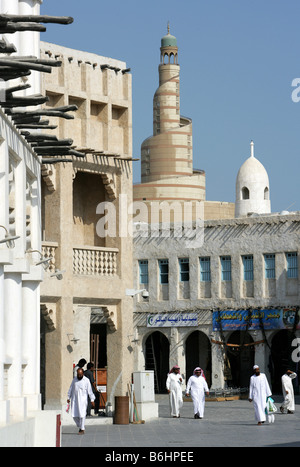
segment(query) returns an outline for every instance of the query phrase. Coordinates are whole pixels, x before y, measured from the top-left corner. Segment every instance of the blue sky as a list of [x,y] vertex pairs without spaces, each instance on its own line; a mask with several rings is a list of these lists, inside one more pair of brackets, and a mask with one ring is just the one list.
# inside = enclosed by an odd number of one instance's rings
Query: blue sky
[[[181,114],[193,119],[193,140],[194,168],[206,170],[207,184],[207,200],[234,201],[236,175],[241,165],[250,156],[250,140],[255,140],[255,156],[262,162],[269,174],[272,211],[291,210],[300,210],[300,104],[292,101],[292,81],[300,76],[300,4],[299,0],[184,0],[150,0],[112,0],[105,2],[98,0],[75,1],[71,0],[44,0],[41,10],[41,14],[74,16],[74,22],[71,26],[48,25],[47,32],[41,34],[41,40],[122,60],[131,68],[133,79],[133,156],[140,157],[141,142],[152,134],[152,100],[158,85],[158,67],[160,59],[160,39],[166,33],[169,20],[172,34],[177,37],[181,70]],[[134,162],[134,182],[140,182],[140,162]]]

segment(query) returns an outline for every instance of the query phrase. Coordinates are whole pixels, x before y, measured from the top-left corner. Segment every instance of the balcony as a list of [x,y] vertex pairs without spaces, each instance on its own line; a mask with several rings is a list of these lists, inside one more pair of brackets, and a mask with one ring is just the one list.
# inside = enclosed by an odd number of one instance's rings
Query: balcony
[[[117,276],[117,259],[119,250],[115,248],[84,246],[80,246],[76,247],[73,247],[73,274],[75,275],[115,277]],[[42,249],[43,256],[47,258],[52,256],[49,272],[54,273],[57,266],[56,261],[59,244],[55,242],[43,242]]]
[[119,250],[115,248],[95,247],[73,247],[73,274],[78,275],[88,275],[97,276],[116,277],[117,275],[117,258]]

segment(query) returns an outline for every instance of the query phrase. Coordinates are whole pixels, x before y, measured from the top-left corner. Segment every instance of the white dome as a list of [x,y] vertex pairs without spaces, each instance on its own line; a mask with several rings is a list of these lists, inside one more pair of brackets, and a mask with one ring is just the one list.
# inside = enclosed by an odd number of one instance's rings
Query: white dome
[[236,192],[235,215],[237,217],[247,216],[249,213],[266,214],[271,212],[269,191],[270,193],[269,178],[266,170],[260,161],[254,157],[254,145],[251,141],[251,155],[242,165],[238,173],[236,181]]
[[251,183],[262,184],[269,187],[269,178],[266,170],[260,161],[253,156],[251,156],[244,162],[239,171],[237,177],[237,184],[242,185],[245,183]]

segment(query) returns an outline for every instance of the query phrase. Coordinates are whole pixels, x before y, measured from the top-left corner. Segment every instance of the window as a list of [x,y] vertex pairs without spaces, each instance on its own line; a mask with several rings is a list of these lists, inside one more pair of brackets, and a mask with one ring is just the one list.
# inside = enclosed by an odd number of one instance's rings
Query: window
[[200,281],[203,282],[210,282],[211,280],[210,258],[211,257],[201,257],[200,260]]
[[185,282],[189,281],[189,259],[187,258],[182,258],[180,259],[179,260],[180,276],[180,280],[181,282]]
[[221,280],[224,281],[231,281],[231,257],[229,256],[222,256],[221,259]]
[[140,284],[148,284],[148,260],[140,260],[139,263],[140,282]]
[[160,277],[160,284],[168,284],[169,280],[169,263],[168,259],[163,259],[158,261],[159,265]]
[[242,198],[243,200],[250,199],[250,193],[248,188],[247,187],[243,187],[242,190]]
[[297,278],[298,276],[298,259],[297,252],[293,252],[291,253],[286,253],[287,269],[287,277],[290,278]]
[[265,278],[268,279],[275,279],[275,254],[266,254],[264,255],[265,267]]
[[242,256],[244,271],[244,280],[247,281],[253,281],[253,256],[251,255],[244,255],[246,256]]
[[264,200],[269,200],[269,190],[267,186],[264,190]]

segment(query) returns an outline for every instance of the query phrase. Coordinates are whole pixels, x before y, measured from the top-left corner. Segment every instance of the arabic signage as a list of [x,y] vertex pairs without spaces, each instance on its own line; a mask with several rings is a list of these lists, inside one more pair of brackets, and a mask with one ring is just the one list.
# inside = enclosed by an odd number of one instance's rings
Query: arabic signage
[[[241,331],[246,330],[260,330],[262,325],[263,325],[264,330],[285,329],[293,329],[295,321],[296,309],[281,309],[269,309],[253,310],[250,316],[248,310],[234,311],[229,311],[213,312],[213,330],[216,331],[232,331],[237,330]],[[300,329],[299,310],[296,329]]]
[[149,314],[147,317],[147,327],[155,328],[156,327],[189,327],[198,325],[198,318],[197,313],[180,313],[176,312],[176,313]]

